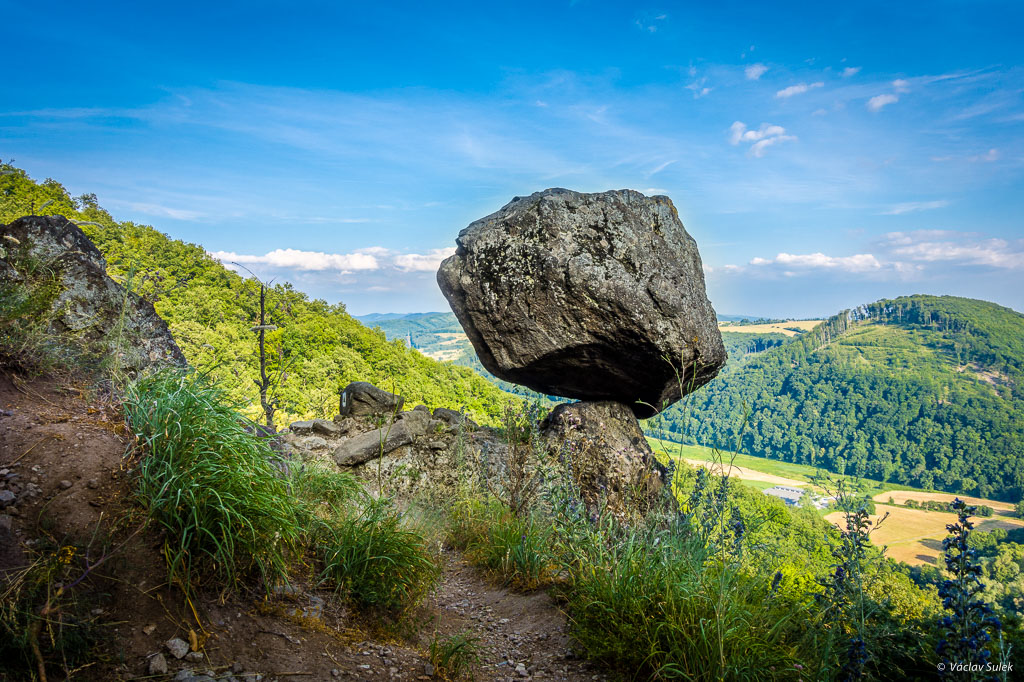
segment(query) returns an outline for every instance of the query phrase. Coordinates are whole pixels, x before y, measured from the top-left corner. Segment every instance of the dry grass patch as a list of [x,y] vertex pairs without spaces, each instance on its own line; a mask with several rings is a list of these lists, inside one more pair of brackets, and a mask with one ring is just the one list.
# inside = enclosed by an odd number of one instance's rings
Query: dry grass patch
[[792,321],[777,323],[773,323],[750,325],[737,325],[731,322],[720,322],[718,326],[721,331],[752,334],[779,333],[788,336],[796,336],[799,332],[793,330],[798,329],[808,332],[824,320],[803,320],[801,321]]
[[[877,546],[888,546],[887,555],[891,558],[913,565],[936,565],[937,559],[942,552],[942,541],[947,535],[946,525],[957,521],[957,516],[952,513],[914,509],[878,504],[877,513],[870,516],[873,523],[888,511],[889,516],[871,536],[871,542]],[[1010,518],[975,518],[976,530],[991,531],[997,528],[1011,529],[1024,526],[1024,521]],[[843,512],[834,512],[824,518],[839,527],[844,523]],[[874,499],[887,499],[904,493],[895,492],[881,494]],[[926,497],[914,499],[935,499],[931,493],[919,493]]]
[[950,503],[958,497],[969,505],[984,505],[992,508],[1000,516],[1012,515],[1014,511],[1014,505],[1010,503],[968,496],[959,496],[947,493],[940,493],[921,491],[891,491],[879,493],[873,497],[875,502],[888,503],[891,497],[894,504],[903,505],[910,499],[918,502],[927,501],[937,501]]

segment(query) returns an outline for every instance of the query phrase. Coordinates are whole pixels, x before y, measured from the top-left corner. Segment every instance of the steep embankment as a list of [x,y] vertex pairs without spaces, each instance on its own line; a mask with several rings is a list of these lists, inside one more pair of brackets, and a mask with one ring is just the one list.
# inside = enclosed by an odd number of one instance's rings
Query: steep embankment
[[754,454],[924,487],[1015,501],[1024,493],[1024,315],[989,302],[952,297],[914,296],[880,301],[835,315],[809,333],[762,352],[752,352],[735,360],[707,389],[694,395],[686,407],[676,406],[665,415],[665,428],[703,443]]
[[[254,384],[259,375],[256,339],[250,328],[259,320],[259,283],[241,277],[208,255],[202,247],[175,240],[149,226],[117,221],[98,205],[94,194],[73,198],[60,183],[49,179],[39,184],[18,168],[0,163],[0,225],[31,213],[59,214],[76,220],[106,259],[108,274],[153,303],[192,366],[213,376],[255,418],[260,412]],[[440,363],[408,348],[400,341],[388,342],[381,333],[365,327],[346,313],[345,306],[312,299],[285,283],[267,289],[268,320],[278,328],[267,334],[268,373],[273,379],[272,397],[278,401],[279,424],[298,418],[329,417],[336,413],[339,389],[354,380],[366,380],[404,395],[412,404],[419,403],[460,409],[485,422],[495,418],[508,396],[468,369]]]

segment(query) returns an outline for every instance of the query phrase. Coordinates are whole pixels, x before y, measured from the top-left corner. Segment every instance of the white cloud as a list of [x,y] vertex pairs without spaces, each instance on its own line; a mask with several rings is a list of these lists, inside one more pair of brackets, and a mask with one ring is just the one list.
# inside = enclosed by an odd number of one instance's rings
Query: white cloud
[[744,122],[736,121],[730,126],[730,144],[737,145],[743,142],[751,143],[750,151],[752,155],[759,158],[763,156],[768,147],[782,142],[797,140],[796,136],[786,134],[786,130],[781,126],[764,123],[757,129],[748,129]]
[[901,215],[907,213],[931,210],[942,208],[949,205],[949,201],[945,200],[936,200],[938,201],[918,202],[908,202],[896,204],[881,213],[881,215]]
[[345,254],[338,254],[290,249],[278,249],[259,255],[220,251],[210,253],[210,255],[226,264],[257,265],[278,269],[308,272],[334,271],[343,274],[349,274],[356,271],[371,271],[393,269],[405,272],[421,272],[436,271],[441,261],[454,253],[455,247],[434,249],[422,254],[416,253],[397,253],[384,247],[372,246]]
[[707,80],[706,76],[699,79],[685,86],[685,88],[693,92],[694,99],[698,99],[707,95],[712,91],[712,88],[706,86]]
[[847,67],[843,69],[842,74],[841,74],[843,78],[847,78],[851,77],[855,75],[861,71],[861,67]]
[[901,93],[905,93],[909,91],[909,81],[902,79],[897,79],[892,82],[892,85],[896,92]]
[[760,158],[763,156],[767,147],[786,141],[794,141],[798,138],[794,136],[788,135],[781,135],[764,139],[754,143],[751,147],[751,152],[753,156]]
[[371,253],[334,254],[322,252],[289,249],[275,249],[263,255],[241,254],[223,251],[211,252],[211,256],[225,263],[251,264],[262,265],[278,268],[311,271],[335,270],[345,272],[360,270],[374,270],[381,267],[377,257]]
[[395,256],[394,261],[395,267],[405,272],[410,272],[414,271],[418,272],[435,271],[439,268],[441,261],[455,253],[455,247],[434,249],[425,254],[403,254]]
[[884,94],[875,96],[869,99],[866,106],[871,112],[877,112],[887,105],[897,102],[899,98],[895,95],[891,94]]
[[652,176],[660,172],[672,164],[676,163],[675,159],[661,163],[645,175],[649,178]]
[[812,89],[823,87],[825,83],[818,81],[810,84],[802,83],[791,86],[778,91],[775,96],[778,98],[788,98],[796,95],[805,93]]
[[859,273],[877,270],[883,267],[882,263],[872,254],[858,254],[850,256],[829,256],[820,252],[809,254],[791,254],[782,252],[773,259],[768,259],[757,257],[750,261],[750,265],[759,267],[772,266],[779,266],[790,272],[797,270],[809,271],[814,270],[834,270],[853,273]]
[[761,63],[758,63],[747,66],[744,71],[747,79],[752,80],[757,80],[768,70],[767,66]]

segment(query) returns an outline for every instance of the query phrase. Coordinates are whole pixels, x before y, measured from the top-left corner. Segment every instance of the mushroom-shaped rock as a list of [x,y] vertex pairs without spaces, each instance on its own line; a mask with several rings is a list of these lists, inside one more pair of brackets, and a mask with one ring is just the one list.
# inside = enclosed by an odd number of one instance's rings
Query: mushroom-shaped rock
[[684,228],[670,199],[627,190],[588,194],[562,189],[552,189],[515,199],[495,213],[470,224],[457,237],[457,252],[442,263],[436,279],[485,367],[497,377],[549,394],[594,401],[611,400],[628,404],[638,417],[648,417],[713,379],[727,359],[713,308],[707,298],[701,261],[695,241]]

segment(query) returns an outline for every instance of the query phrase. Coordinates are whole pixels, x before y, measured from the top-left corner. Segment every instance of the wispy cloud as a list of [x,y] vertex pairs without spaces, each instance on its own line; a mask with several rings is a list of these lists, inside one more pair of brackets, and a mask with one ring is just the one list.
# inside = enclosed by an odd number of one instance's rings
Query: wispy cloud
[[668,19],[668,15],[664,13],[657,14],[645,13],[645,14],[637,18],[634,23],[640,29],[650,33],[654,33],[657,32],[660,23]]
[[873,112],[877,112],[888,105],[898,102],[899,98],[893,94],[882,94],[870,98],[866,105],[868,109]]
[[196,220],[205,217],[204,213],[198,211],[175,208],[165,206],[151,203],[127,202],[112,202],[116,205],[123,205],[131,210],[151,216],[169,218],[177,220]]
[[769,67],[761,63],[757,63],[747,66],[744,70],[746,78],[750,80],[758,80],[766,71],[767,73]]
[[824,87],[824,83],[820,81],[808,84],[806,83],[801,83],[787,87],[776,92],[776,98],[786,98],[805,93],[812,89]]
[[843,69],[841,74],[843,78],[848,78],[853,76],[860,72],[862,67],[847,67]]
[[756,157],[762,157],[768,147],[784,142],[797,140],[796,136],[786,134],[786,130],[781,126],[764,123],[757,129],[749,129],[742,121],[735,121],[730,128],[730,143],[737,146],[742,142],[751,142],[750,153]]
[[987,238],[977,234],[956,231],[920,230],[921,231],[887,233],[877,246],[895,257],[918,263],[943,263],[947,265],[976,266],[1000,269],[1024,269],[1024,239],[1010,240],[999,238]]
[[987,151],[986,153],[977,155],[970,157],[970,160],[974,162],[992,162],[997,161],[1000,157],[999,149],[993,148]]
[[900,215],[908,213],[938,209],[943,208],[949,205],[949,200],[934,200],[936,201],[918,202],[908,202],[896,204],[887,209],[879,214],[883,215]]

